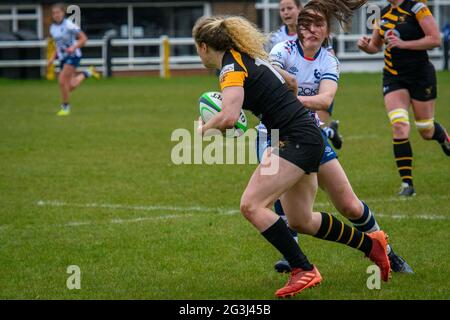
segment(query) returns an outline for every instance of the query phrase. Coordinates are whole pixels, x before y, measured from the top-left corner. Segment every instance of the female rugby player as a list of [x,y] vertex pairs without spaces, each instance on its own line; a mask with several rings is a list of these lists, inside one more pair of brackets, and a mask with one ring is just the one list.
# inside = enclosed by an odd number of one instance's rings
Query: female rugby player
[[[334,0],[321,0],[319,6],[317,1],[313,0],[306,5],[299,17],[299,38],[295,41],[287,41],[277,44],[270,53],[270,60],[273,65],[286,71],[290,69],[290,74],[295,77],[299,98],[303,105],[312,111],[312,117],[317,116],[316,111],[325,109],[334,98],[338,88],[339,70],[339,62],[334,55],[323,49],[323,43],[329,37],[331,17],[326,15],[333,11]],[[344,171],[338,160],[333,148],[329,145],[324,132],[322,131],[324,137],[325,151],[319,167],[318,178],[319,185],[328,195],[338,211],[352,222],[357,230],[364,232],[371,232],[381,230],[368,206],[356,196]],[[397,272],[412,273],[412,270],[403,258],[395,254],[393,250],[388,246],[388,254],[393,271]],[[286,259],[282,259],[275,264],[275,269],[279,272],[285,272],[291,270]],[[266,139],[259,139],[260,144],[258,148],[258,159],[270,142]],[[282,212],[281,203],[276,210]],[[281,72],[285,77],[289,77],[286,72]],[[305,229],[304,234],[310,231]],[[264,137],[262,132],[259,136]]]
[[80,49],[84,46],[87,40],[87,36],[77,25],[65,18],[65,14],[66,10],[64,4],[56,4],[52,6],[52,16],[53,22],[50,28],[50,34],[56,44],[56,50],[54,55],[48,60],[48,65],[52,65],[57,57],[60,63],[59,83],[62,99],[61,110],[56,114],[60,116],[65,116],[70,114],[69,94],[82,83],[84,79],[93,76],[97,79],[101,76],[91,66],[86,72],[77,73],[75,69],[79,66],[82,55]]
[[[278,163],[278,169],[268,174],[261,163],[255,170],[242,196],[240,207],[242,213],[273,246],[285,256],[292,268],[289,280],[285,286],[276,292],[277,297],[290,297],[321,282],[322,278],[316,267],[310,264],[308,260],[292,237],[284,221],[271,210],[274,201],[281,197],[289,225],[295,229],[309,228],[317,238],[339,242],[360,250],[380,267],[383,281],[388,281],[390,273],[390,266],[386,251],[386,235],[381,230],[367,235],[344,224],[329,214],[313,212],[312,209],[317,189],[317,171],[324,149],[322,134],[308,112],[293,93],[286,86],[283,78],[266,60],[268,55],[264,50],[265,37],[250,23],[242,17],[209,17],[198,20],[192,30],[198,53],[204,65],[208,68],[221,70],[220,79],[223,100],[222,111],[218,113],[205,124],[199,121],[198,134],[214,134],[219,130],[224,133],[227,128],[233,128],[239,117],[242,108],[249,110],[259,117],[270,133],[278,129],[280,144],[267,150],[263,157],[263,163]],[[339,239],[333,237],[337,228],[340,234]],[[212,133],[210,129],[217,129]]]
[[409,139],[410,127],[408,109],[412,105],[416,128],[425,140],[436,140],[441,146],[446,155],[450,157],[450,138],[445,129],[434,120],[435,103],[437,95],[436,78],[435,70],[428,57],[427,51],[440,46],[440,32],[432,14],[424,3],[411,0],[389,0],[390,4],[382,10],[380,24],[373,32],[371,38],[363,37],[358,41],[359,48],[366,53],[374,54],[380,51],[385,43],[385,64],[383,74],[383,90],[385,107],[392,125],[393,137],[393,147],[396,164],[402,181],[399,195],[407,197],[415,195],[412,172],[413,154]]
[[[297,40],[298,37],[297,32],[297,24],[298,16],[303,7],[300,0],[280,0],[279,5],[279,12],[283,25],[276,31],[271,34],[269,40],[267,47],[269,52],[276,44],[289,40]],[[323,110],[319,110],[317,111],[324,124],[322,128],[324,129],[328,137],[336,149],[341,149],[342,145],[342,138],[338,132],[339,122],[331,119],[332,114],[334,107],[334,102],[333,100],[329,107]],[[324,41],[324,48],[334,54],[331,36],[329,36],[328,41]]]

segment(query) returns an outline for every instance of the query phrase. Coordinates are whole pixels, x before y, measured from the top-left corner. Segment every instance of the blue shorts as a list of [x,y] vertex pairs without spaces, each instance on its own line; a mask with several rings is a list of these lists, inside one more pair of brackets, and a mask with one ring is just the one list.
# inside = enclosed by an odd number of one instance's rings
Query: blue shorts
[[80,65],[81,57],[77,57],[76,56],[72,57],[67,57],[61,60],[60,61],[60,67],[61,71],[63,69],[65,64],[71,65],[75,67],[76,68]]
[[331,116],[333,112],[334,106],[334,100],[332,103],[327,110],[327,111],[329,114]]
[[[264,152],[271,144],[270,139],[270,135],[267,134],[267,129],[261,124],[256,127],[257,131],[256,151],[257,153],[258,162],[261,162],[262,156]],[[319,165],[322,165],[334,159],[337,159],[338,157],[335,151],[331,146],[326,135],[325,131],[321,129],[322,134],[324,141],[325,149],[321,160]]]
[[322,165],[334,159],[337,159],[338,157],[335,151],[331,146],[329,143],[328,139],[324,130],[321,129],[322,135],[324,139],[325,148],[323,156],[320,162],[320,165]]

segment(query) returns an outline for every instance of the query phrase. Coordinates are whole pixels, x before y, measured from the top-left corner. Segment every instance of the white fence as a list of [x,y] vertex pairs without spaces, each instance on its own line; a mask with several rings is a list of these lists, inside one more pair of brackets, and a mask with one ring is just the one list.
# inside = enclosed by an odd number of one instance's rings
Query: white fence
[[[112,71],[133,71],[162,70],[164,66],[163,45],[164,37],[153,39],[114,39],[110,42],[112,47],[124,47],[128,48],[131,46],[136,47],[140,46],[155,47],[159,47],[159,55],[154,57],[120,57],[112,58]],[[204,68],[198,56],[183,55],[185,56],[170,56],[170,69],[174,70],[181,69],[197,69]],[[4,49],[25,48],[42,49],[44,53],[48,45],[46,40],[37,40],[35,41],[0,41],[0,50]],[[0,60],[0,68],[21,67],[41,67],[43,68],[47,66],[47,61],[44,57],[40,59],[4,60]],[[85,66],[94,65],[102,72],[106,63],[104,53],[102,58],[83,58],[80,65]],[[176,46],[185,46],[187,45],[194,46],[194,40],[191,38],[171,38],[169,41],[172,48]],[[103,48],[106,44],[105,40],[99,39],[97,40],[88,40],[85,47],[94,47]],[[46,56],[41,53],[41,58]]]
[[[142,71],[153,70],[162,72],[164,67],[163,42],[164,37],[151,39],[147,38],[137,39],[113,39],[111,43],[112,47],[123,47],[128,48],[128,57],[112,57],[112,71]],[[368,55],[359,51],[354,49],[354,44],[361,35],[341,34],[335,37],[337,41],[337,51],[339,59],[343,62],[343,71],[368,71],[381,70],[383,59],[383,52],[373,55]],[[182,55],[180,56],[171,56],[169,60],[170,70],[190,69],[203,69],[200,58],[196,55]],[[41,57],[45,57],[45,50],[47,46],[47,40],[39,40],[35,41],[0,41],[0,52],[2,49],[21,48],[38,48],[42,49]],[[41,67],[43,75],[48,61],[44,58],[39,59],[5,60],[0,60],[0,68],[21,67]],[[158,47],[159,56],[150,57],[136,57],[130,52],[130,48],[139,47],[139,46],[154,47]],[[82,66],[94,65],[102,72],[106,63],[105,58],[87,58],[82,59]],[[442,47],[433,50],[429,52],[430,58],[434,62],[438,69],[442,69],[443,53]],[[194,40],[191,38],[169,38],[171,48],[178,46],[194,46]],[[103,48],[106,40],[100,39],[98,40],[88,40],[85,47],[96,47]]]

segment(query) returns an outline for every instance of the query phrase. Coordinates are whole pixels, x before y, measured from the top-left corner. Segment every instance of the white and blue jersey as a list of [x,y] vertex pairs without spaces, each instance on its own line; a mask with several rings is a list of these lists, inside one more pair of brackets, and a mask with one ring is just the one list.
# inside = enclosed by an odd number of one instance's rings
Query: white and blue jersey
[[[318,94],[321,80],[330,80],[338,82],[339,78],[339,61],[331,52],[321,48],[312,59],[304,56],[302,48],[298,40],[295,41],[286,41],[278,44],[270,51],[270,59],[272,64],[277,66],[291,74],[295,77],[298,83],[298,92],[299,96],[314,96]],[[317,118],[316,113],[311,111],[312,115]]]
[[289,31],[287,26],[286,25],[282,25],[278,30],[270,34],[269,41],[267,45],[267,51],[270,52],[275,45],[282,42],[287,41],[293,40],[294,41],[298,39],[297,33],[291,34],[289,34]]
[[70,47],[76,43],[78,35],[81,31],[80,27],[75,24],[68,19],[64,19],[60,24],[53,23],[50,27],[50,34],[56,44],[57,56],[60,61],[62,61],[68,58],[81,58],[82,54],[79,48],[76,49],[73,54],[69,55],[65,50]]
[[[339,61],[334,55],[322,47],[312,59],[304,56],[302,48],[298,40],[295,41],[285,41],[274,46],[270,53],[270,59],[272,64],[277,66],[295,76],[298,83],[298,92],[299,96],[313,96],[319,93],[320,84],[322,80],[329,80],[338,82],[339,78]],[[257,128],[260,136],[258,140],[258,157],[260,158],[265,149],[270,143],[269,137],[264,132],[264,127],[261,123]],[[321,163],[331,160],[331,150],[335,154],[331,147],[330,147],[326,138],[324,138],[326,145],[326,151],[323,157],[328,157],[327,161]],[[315,119],[320,127],[320,121],[315,111],[310,111],[313,118]],[[265,142],[263,138],[267,138]]]

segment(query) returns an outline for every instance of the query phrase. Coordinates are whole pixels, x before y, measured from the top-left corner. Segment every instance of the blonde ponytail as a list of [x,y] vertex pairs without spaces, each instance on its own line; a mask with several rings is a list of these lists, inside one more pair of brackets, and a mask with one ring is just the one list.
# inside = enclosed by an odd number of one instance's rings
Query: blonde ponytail
[[220,51],[225,51],[230,49],[234,49],[240,52],[248,55],[253,58],[267,59],[268,56],[263,47],[267,41],[267,37],[259,31],[256,26],[243,17],[235,16],[223,17],[225,16],[216,16],[214,17],[200,18],[193,27],[193,37],[198,44],[203,42],[214,49]]

